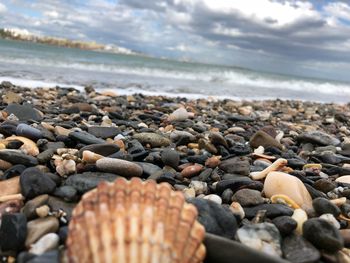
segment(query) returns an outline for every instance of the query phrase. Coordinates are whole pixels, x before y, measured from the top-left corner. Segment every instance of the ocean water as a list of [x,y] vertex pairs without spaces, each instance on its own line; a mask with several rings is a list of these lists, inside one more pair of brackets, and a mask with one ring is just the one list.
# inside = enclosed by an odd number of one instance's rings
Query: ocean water
[[250,100],[273,99],[292,99],[316,101],[346,103],[350,101],[350,83],[321,80],[266,73],[235,67],[190,63],[148,57],[105,53],[51,46],[34,43],[29,43],[0,39],[0,82],[6,80],[18,85],[23,85],[29,87],[48,87],[58,85],[64,87],[75,87],[82,90],[84,86],[91,85],[97,89],[103,89],[114,90],[119,94],[142,93],[152,95],[184,96],[189,98],[208,97],[214,97],[220,99],[226,98]]

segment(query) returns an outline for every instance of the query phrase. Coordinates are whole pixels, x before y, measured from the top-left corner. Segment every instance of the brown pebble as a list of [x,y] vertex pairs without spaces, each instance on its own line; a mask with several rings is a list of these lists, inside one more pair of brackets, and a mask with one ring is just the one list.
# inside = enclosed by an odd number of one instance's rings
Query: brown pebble
[[21,190],[19,180],[19,178],[21,177],[17,176],[10,179],[2,181],[0,181],[0,197],[6,196],[9,195],[17,194],[21,193]]
[[210,168],[214,168],[216,167],[220,164],[221,160],[220,162],[220,157],[218,156],[214,156],[209,158],[208,158],[205,163],[205,167],[206,166]]
[[196,164],[189,166],[184,169],[181,171],[181,175],[184,177],[192,177],[198,174],[202,171],[203,167],[203,166],[199,164]]

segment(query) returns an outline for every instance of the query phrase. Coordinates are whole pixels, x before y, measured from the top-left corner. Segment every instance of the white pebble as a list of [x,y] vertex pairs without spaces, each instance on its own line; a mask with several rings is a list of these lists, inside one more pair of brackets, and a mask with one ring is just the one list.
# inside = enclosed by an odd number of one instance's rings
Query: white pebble
[[49,233],[40,238],[37,242],[32,245],[29,251],[31,253],[38,255],[40,255],[46,252],[54,249],[58,247],[59,243],[59,237],[57,234],[53,233]]
[[222,200],[221,197],[215,194],[211,194],[207,195],[203,198],[209,200],[210,200],[220,205],[222,204]]

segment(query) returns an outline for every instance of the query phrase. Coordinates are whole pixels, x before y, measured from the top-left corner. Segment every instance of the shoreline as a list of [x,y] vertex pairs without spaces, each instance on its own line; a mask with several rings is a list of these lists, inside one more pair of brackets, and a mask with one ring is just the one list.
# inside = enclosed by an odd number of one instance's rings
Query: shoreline
[[[80,91],[73,88],[26,88],[12,85],[8,82],[1,82],[0,88],[0,217],[2,221],[0,228],[0,254],[9,260],[18,259],[34,259],[49,262],[62,262],[74,252],[67,253],[66,239],[71,228],[78,237],[82,231],[70,225],[73,210],[84,194],[94,188],[102,181],[112,182],[121,177],[128,179],[135,177],[169,184],[169,189],[180,192],[198,213],[197,219],[207,232],[230,241],[221,247],[215,237],[205,244],[208,252],[215,246],[217,255],[210,254],[212,262],[231,251],[239,242],[248,250],[238,249],[237,260],[246,260],[254,254],[259,261],[268,256],[276,262],[288,261],[297,262],[339,259],[350,260],[350,131],[349,127],[350,105],[344,104],[286,100],[238,101],[227,99],[222,100],[194,99],[136,94],[119,95],[112,91],[98,91],[89,86]],[[94,213],[97,229],[105,222],[99,213]],[[70,235],[68,245],[80,239]],[[84,254],[89,248],[84,246],[79,253]],[[129,209],[129,204],[125,204],[125,210]]]

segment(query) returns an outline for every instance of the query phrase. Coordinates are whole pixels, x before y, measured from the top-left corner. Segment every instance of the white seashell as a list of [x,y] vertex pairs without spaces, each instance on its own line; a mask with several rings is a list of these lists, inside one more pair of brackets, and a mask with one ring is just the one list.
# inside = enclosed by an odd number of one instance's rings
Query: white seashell
[[282,168],[287,165],[288,161],[286,159],[280,158],[278,159],[268,167],[263,170],[263,171],[258,172],[254,172],[250,173],[250,177],[254,180],[260,180],[266,177],[268,173],[273,172],[271,171],[276,171]]
[[296,233],[300,234],[301,235],[303,231],[302,230],[303,225],[304,223],[308,218],[307,214],[306,213],[303,209],[295,209],[293,214],[292,217],[297,223]]
[[179,108],[169,115],[168,120],[169,121],[182,121],[188,119],[190,115],[189,114],[185,108]]
[[101,182],[97,188],[85,194],[80,202],[74,209],[69,226],[69,233],[66,241],[68,262],[102,262],[106,263],[119,262],[157,262],[161,263],[166,262],[202,262],[205,256],[205,248],[202,243],[205,232],[204,227],[196,221],[197,211],[193,205],[185,203],[185,199],[182,193],[173,191],[168,183],[156,184],[154,180],[144,181],[135,177],[128,181],[120,177],[113,183]]

